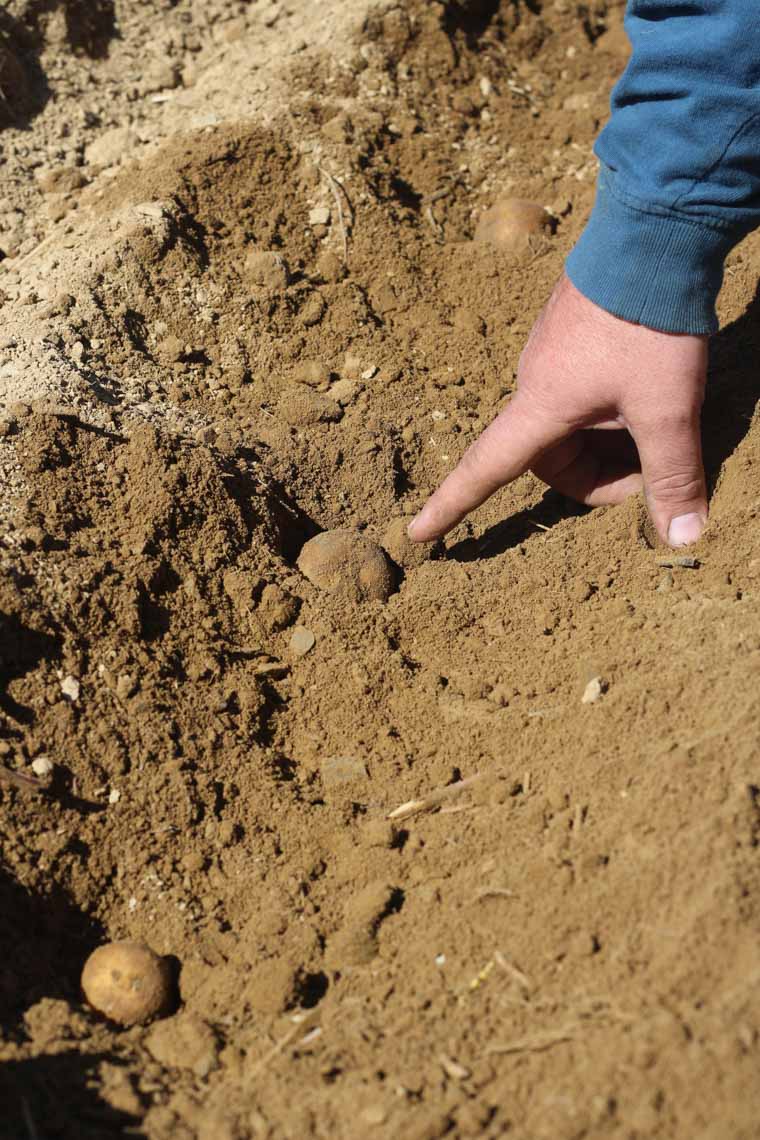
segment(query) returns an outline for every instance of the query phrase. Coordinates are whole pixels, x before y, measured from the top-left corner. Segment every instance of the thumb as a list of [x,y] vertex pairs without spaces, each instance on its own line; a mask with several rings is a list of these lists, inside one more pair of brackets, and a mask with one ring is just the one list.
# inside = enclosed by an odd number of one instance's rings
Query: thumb
[[469,448],[456,468],[444,481],[408,527],[409,537],[414,541],[429,541],[446,533],[498,489],[528,470],[547,449],[567,435],[571,429],[566,424],[551,420],[536,410],[519,391],[507,406]]
[[649,511],[660,538],[672,547],[687,546],[699,539],[707,519],[707,499],[702,457],[699,416],[698,412],[687,416],[656,420],[639,425],[628,422],[639,452],[645,495]]

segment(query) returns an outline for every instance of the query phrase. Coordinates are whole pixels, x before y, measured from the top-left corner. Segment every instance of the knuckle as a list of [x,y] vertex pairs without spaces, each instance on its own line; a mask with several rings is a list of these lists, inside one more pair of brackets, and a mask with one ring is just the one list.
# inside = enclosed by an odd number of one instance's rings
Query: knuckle
[[665,472],[660,472],[650,476],[648,480],[648,489],[650,496],[662,502],[684,502],[701,498],[704,492],[701,473],[693,468],[687,469],[675,469]]

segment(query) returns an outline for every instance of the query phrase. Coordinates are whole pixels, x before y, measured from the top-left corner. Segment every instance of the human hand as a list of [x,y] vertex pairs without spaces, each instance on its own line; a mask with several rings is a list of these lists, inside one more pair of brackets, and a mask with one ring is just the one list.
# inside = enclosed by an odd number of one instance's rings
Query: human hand
[[660,538],[674,548],[696,542],[707,519],[707,504],[700,435],[700,415],[707,369],[707,337],[664,333],[622,320],[591,302],[563,275],[533,328],[518,366],[518,390],[509,403],[474,443],[409,526],[410,539],[425,542],[445,534],[490,495],[529,469],[558,491],[591,506],[617,503],[643,487],[649,511]]

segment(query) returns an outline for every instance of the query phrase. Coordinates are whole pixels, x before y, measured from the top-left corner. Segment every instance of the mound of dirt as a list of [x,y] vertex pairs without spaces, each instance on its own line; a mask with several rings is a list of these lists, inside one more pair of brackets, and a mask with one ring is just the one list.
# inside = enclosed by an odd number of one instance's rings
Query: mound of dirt
[[[142,1135],[159,1140],[377,1136],[380,1140],[754,1137],[760,1017],[756,987],[760,832],[756,732],[760,664],[757,386],[759,238],[750,236],[729,258],[705,416],[705,454],[713,493],[711,522],[690,566],[659,550],[641,502],[587,513],[525,475],[429,550],[408,543],[407,521],[512,391],[521,346],[591,207],[596,166],[590,149],[626,55],[621,6],[496,2],[299,4],[146,0],[138,5],[12,4],[16,40],[0,37],[0,57],[25,70],[29,98],[7,118],[0,217],[0,689],[0,1092],[8,1135]],[[96,945],[128,938],[176,960],[181,1006],[169,1019],[120,1031],[96,1018],[78,991],[83,962]],[[516,251],[474,240],[480,219],[501,198],[527,199],[545,210],[538,231]],[[323,548],[325,531],[351,538],[336,567],[359,572],[358,552],[370,552],[383,589],[329,589],[301,552]]]

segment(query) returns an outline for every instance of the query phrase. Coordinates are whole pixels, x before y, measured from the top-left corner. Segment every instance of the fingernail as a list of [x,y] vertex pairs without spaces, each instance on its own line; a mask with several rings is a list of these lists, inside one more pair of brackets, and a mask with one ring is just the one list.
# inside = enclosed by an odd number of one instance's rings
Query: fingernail
[[669,546],[678,547],[689,545],[696,542],[702,533],[704,523],[702,517],[696,511],[672,518],[669,528],[668,537]]
[[410,522],[407,527],[407,534],[411,540],[415,538],[414,530],[420,519],[422,512],[419,512]]

